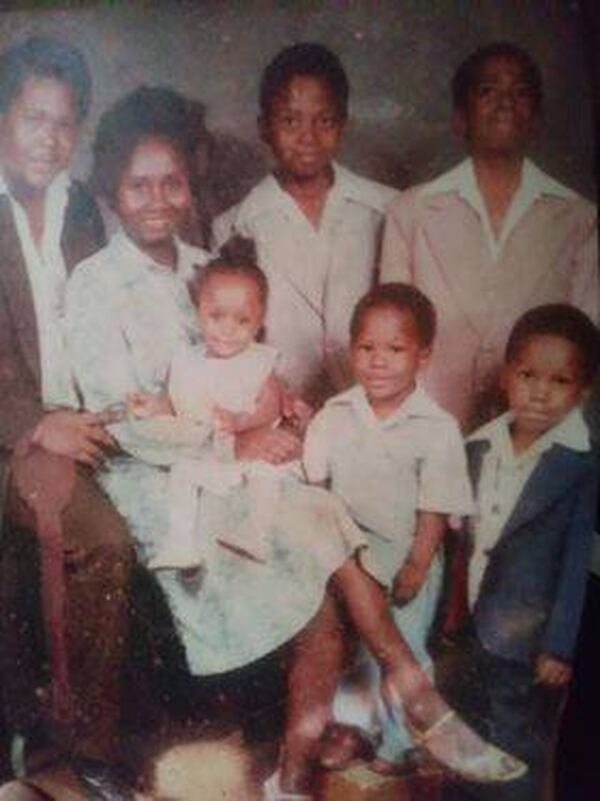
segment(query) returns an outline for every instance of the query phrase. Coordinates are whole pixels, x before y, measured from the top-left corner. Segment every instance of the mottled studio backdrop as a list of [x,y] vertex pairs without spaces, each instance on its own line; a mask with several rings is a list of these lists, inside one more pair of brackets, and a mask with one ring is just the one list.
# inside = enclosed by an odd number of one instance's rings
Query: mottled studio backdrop
[[[0,3],[0,8],[19,7],[0,14],[0,45],[33,33],[56,35],[77,44],[87,56],[94,76],[95,94],[87,135],[91,132],[100,112],[115,99],[140,84],[167,84],[207,104],[209,126],[218,133],[224,155],[222,168],[232,200],[266,170],[266,155],[258,141],[255,126],[257,85],[263,65],[282,47],[299,40],[319,40],[340,54],[349,74],[352,93],[351,118],[342,156],[348,165],[372,177],[402,187],[427,178],[451,165],[461,154],[450,128],[449,81],[459,60],[476,46],[494,39],[510,39],[528,48],[541,64],[547,88],[546,126],[535,157],[545,169],[589,196],[594,194],[590,82],[588,77],[579,3],[566,0],[360,0],[279,0],[210,0],[195,2],[135,2],[108,0],[103,2],[55,3],[42,0],[26,3]],[[84,177],[88,166],[88,135],[75,170]]]

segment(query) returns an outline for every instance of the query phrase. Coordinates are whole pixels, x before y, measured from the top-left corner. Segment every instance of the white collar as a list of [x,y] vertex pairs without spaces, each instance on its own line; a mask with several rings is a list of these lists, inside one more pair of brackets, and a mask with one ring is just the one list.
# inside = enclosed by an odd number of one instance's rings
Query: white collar
[[375,415],[368,401],[363,387],[359,383],[354,386],[328,400],[325,406],[344,406],[351,407],[359,417],[370,425],[377,424],[383,427],[392,427],[402,419],[415,418],[440,419],[447,420],[452,417],[436,403],[418,383],[414,390],[404,401],[397,410],[383,420],[379,420]]
[[[62,196],[66,196],[71,184],[71,179],[67,171],[63,171],[56,176],[46,189],[45,200],[46,203],[50,199],[54,200]],[[11,191],[6,181],[4,174],[0,170],[0,195],[7,195],[13,202],[18,202]]]
[[526,158],[523,162],[520,185],[514,195],[503,222],[499,237],[494,234],[486,205],[478,184],[472,159],[468,158],[456,167],[420,189],[421,194],[426,197],[446,193],[455,192],[476,211],[481,221],[493,260],[499,259],[503,247],[513,230],[531,206],[539,199],[547,195],[557,196],[566,199],[572,199],[577,197],[576,193],[564,186],[547,175]]
[[532,443],[530,447],[517,456],[515,456],[509,429],[513,416],[511,412],[507,412],[485,425],[468,437],[468,442],[479,441],[488,441],[493,450],[515,461],[528,460],[532,458],[536,458],[554,445],[559,445],[578,452],[586,452],[590,450],[590,441],[588,429],[583,417],[581,409],[578,405],[561,421]]
[[[336,162],[332,162],[334,180],[330,190],[330,196],[337,200],[354,202],[384,213],[389,197],[393,194],[393,190],[385,187],[389,192],[381,191],[385,188],[375,182],[361,177]],[[290,195],[282,189],[279,183],[273,174],[269,174],[258,185],[254,187],[242,202],[239,209],[238,218],[238,223],[248,223],[257,217],[270,212],[275,209],[288,207],[291,199]]]
[[[425,197],[452,192],[456,192],[473,205],[478,206],[478,201],[473,202],[474,193],[480,197],[473,161],[469,157],[456,166],[421,187],[420,195]],[[577,197],[577,193],[562,184],[544,172],[529,159],[524,158],[520,186],[518,191],[526,194],[530,202],[545,195],[550,195],[566,199],[573,199]]]
[[165,276],[175,276],[179,279],[186,280],[190,278],[195,266],[205,264],[209,257],[208,253],[199,248],[191,246],[176,237],[174,239],[177,255],[177,262],[175,270],[154,260],[140,249],[127,235],[121,227],[111,238],[108,247],[124,283],[148,277],[149,273]]

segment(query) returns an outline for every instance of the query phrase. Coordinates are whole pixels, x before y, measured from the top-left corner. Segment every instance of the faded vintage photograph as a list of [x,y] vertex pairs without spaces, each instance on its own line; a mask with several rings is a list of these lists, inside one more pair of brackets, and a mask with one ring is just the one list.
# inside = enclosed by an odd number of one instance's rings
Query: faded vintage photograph
[[592,0],[477,0],[192,0],[47,2],[3,2],[0,24],[0,801],[595,801],[600,787],[597,758],[600,574],[598,532],[600,309],[597,210],[600,12]]

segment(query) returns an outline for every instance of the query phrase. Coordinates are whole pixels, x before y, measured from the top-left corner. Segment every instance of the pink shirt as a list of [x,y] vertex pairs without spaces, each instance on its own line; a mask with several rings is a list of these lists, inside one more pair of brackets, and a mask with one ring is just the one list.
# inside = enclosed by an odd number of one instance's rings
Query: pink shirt
[[[430,183],[407,190],[389,209],[385,229],[380,276],[380,281],[404,281],[418,286],[435,304],[438,314],[438,330],[433,354],[424,381],[431,394],[457,418],[465,429],[472,428],[475,416],[485,394],[496,384],[507,337],[516,319],[529,308],[545,303],[569,302],[581,308],[597,322],[600,315],[600,294],[595,206],[545,174],[531,162],[525,159],[521,185],[508,211],[500,237],[493,236],[470,158]],[[491,409],[482,414],[489,419]]]

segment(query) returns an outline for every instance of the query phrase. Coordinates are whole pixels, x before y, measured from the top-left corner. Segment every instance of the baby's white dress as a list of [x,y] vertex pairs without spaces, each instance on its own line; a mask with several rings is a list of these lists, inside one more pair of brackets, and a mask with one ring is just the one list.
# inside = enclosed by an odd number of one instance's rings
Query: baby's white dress
[[[257,399],[268,378],[273,374],[278,356],[276,349],[268,345],[253,342],[243,351],[227,358],[211,357],[202,342],[191,346],[184,342],[175,354],[170,372],[169,393],[176,414],[182,418],[205,423],[211,427],[213,450],[201,459],[186,459],[171,465],[169,486],[169,525],[150,564],[151,568],[188,568],[204,564],[210,570],[210,559],[218,539],[264,562],[270,557],[273,514],[278,502],[283,474],[291,469],[287,466],[274,466],[262,461],[242,462],[234,461],[234,435],[217,432],[212,425],[215,405],[232,413],[254,413]],[[249,506],[247,518],[238,529],[231,531],[218,515],[211,500],[205,500],[203,488],[224,497],[241,484],[246,484]]]

